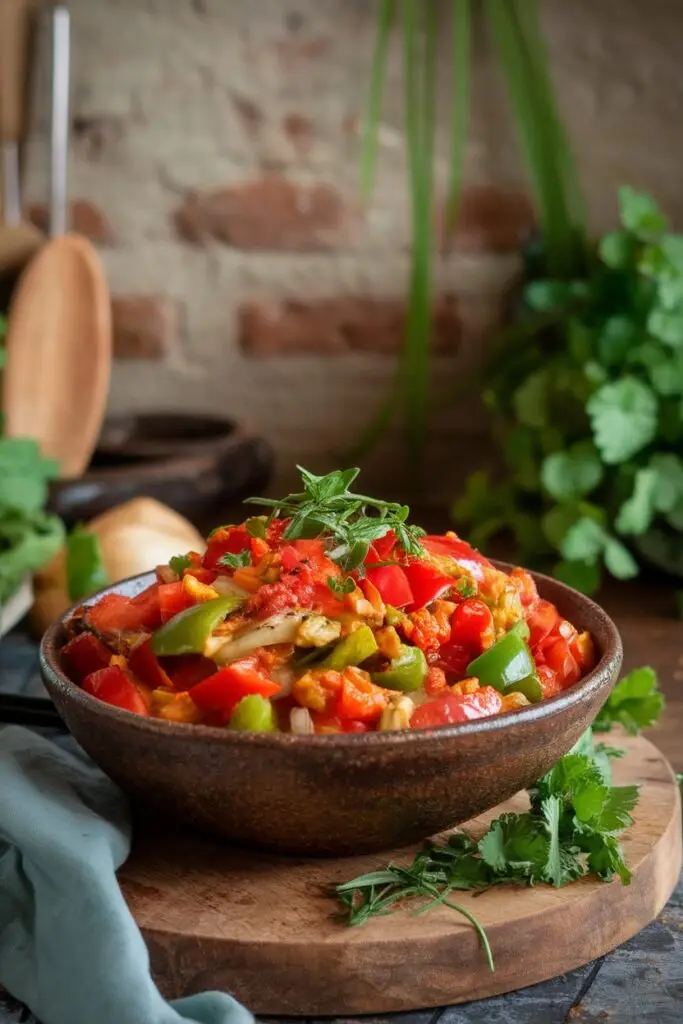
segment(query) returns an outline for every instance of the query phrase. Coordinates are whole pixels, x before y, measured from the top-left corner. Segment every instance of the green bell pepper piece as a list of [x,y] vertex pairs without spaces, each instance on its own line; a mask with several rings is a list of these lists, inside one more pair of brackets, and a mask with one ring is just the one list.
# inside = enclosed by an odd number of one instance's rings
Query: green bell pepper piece
[[394,659],[386,670],[371,674],[372,681],[383,688],[407,692],[417,691],[422,685],[426,676],[428,667],[424,653],[420,648],[402,645],[398,657]]
[[530,637],[530,629],[526,620],[520,619],[514,624],[508,632],[514,633],[520,637],[523,641],[528,641]]
[[233,595],[213,599],[193,606],[179,613],[159,628],[152,636],[150,645],[154,655],[163,656],[202,653],[206,641],[216,627],[233,611],[243,603],[243,599]]
[[242,698],[236,706],[229,720],[229,728],[235,730],[261,732],[275,732],[277,728],[273,706],[269,700],[258,694],[251,694]]
[[403,613],[399,611],[391,605],[386,605],[385,614],[385,621],[387,625],[394,626],[401,622],[406,617]]
[[534,673],[535,667],[527,645],[513,629],[486,651],[471,662],[467,668],[467,676],[476,676],[482,685],[492,686],[502,693],[513,684],[525,679]]
[[537,703],[543,700],[543,692],[540,681],[536,675],[532,674],[523,679],[509,685],[505,689],[505,694],[513,692],[520,692],[532,703]]
[[320,664],[320,668],[341,671],[348,666],[357,666],[377,652],[378,646],[373,633],[369,626],[364,625],[340,641]]

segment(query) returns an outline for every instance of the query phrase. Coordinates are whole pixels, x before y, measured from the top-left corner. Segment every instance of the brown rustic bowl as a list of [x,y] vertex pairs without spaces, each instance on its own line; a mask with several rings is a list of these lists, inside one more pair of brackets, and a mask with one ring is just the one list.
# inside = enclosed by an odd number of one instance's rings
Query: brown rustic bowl
[[[597,667],[573,688],[540,704],[478,721],[433,729],[353,735],[307,736],[234,732],[214,727],[182,725],[138,716],[102,703],[70,681],[59,666],[63,632],[61,620],[48,630],[41,645],[41,670],[46,687],[75,738],[98,765],[139,804],[243,843],[283,852],[316,855],[349,855],[407,845],[476,816],[533,783],[567,752],[593,720],[617,679],[622,660],[622,645],[616,626],[599,606],[568,587],[545,576],[534,575],[541,595],[556,604],[562,615],[593,634],[599,657]],[[134,595],[153,581],[152,573],[126,580],[102,592]]]

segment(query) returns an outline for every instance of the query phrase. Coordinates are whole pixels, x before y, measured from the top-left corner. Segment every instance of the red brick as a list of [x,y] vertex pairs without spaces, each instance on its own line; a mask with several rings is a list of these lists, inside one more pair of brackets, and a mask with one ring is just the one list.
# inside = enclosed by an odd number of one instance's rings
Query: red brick
[[[261,357],[313,353],[323,355],[342,355],[352,352],[363,352],[393,355],[400,349],[403,340],[406,307],[404,302],[394,299],[378,299],[354,296],[305,301],[292,298],[281,300],[254,300],[244,303],[239,310],[239,342],[246,355]],[[452,296],[442,296],[437,303],[433,348],[440,353],[456,352],[460,340],[461,324],[456,299]]]
[[348,240],[354,218],[352,209],[346,205],[340,193],[327,183],[301,184],[277,175],[269,175],[212,192],[189,194],[174,215],[176,229],[183,239],[199,245],[213,238],[239,249],[269,251],[317,251],[342,247]]
[[[95,244],[103,246],[111,245],[116,242],[115,233],[107,217],[100,208],[88,200],[82,199],[76,199],[69,204],[69,229],[83,235]],[[47,232],[49,228],[49,212],[48,205],[43,202],[37,202],[29,205],[25,212],[26,218],[42,231]]]
[[444,248],[453,248],[468,251],[485,251],[504,253],[518,250],[535,226],[535,217],[532,205],[527,195],[517,191],[507,191],[491,186],[476,186],[464,189],[457,227],[451,235],[443,238]]
[[310,150],[312,142],[314,130],[314,125],[310,118],[294,113],[290,113],[283,118],[282,126],[285,134],[299,154],[304,155]]
[[165,295],[134,295],[112,297],[113,343],[114,355],[119,358],[158,359],[167,354],[179,341],[181,315],[179,305]]

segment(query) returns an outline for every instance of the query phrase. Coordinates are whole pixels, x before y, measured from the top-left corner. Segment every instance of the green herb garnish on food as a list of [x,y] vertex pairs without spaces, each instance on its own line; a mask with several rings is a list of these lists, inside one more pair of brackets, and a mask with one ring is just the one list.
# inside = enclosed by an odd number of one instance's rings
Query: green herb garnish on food
[[[464,915],[477,929],[492,971],[494,967],[492,953],[483,927],[467,909],[449,898],[455,891],[479,891],[505,883],[528,885],[547,883],[557,888],[590,874],[608,882],[616,876],[627,886],[632,878],[619,843],[619,837],[633,822],[632,811],[638,800],[638,786],[612,786],[610,762],[624,752],[601,744],[594,745],[590,728],[573,747],[529,792],[530,810],[523,813],[505,813],[493,821],[484,835],[477,839],[462,831],[454,832],[445,843],[428,843],[407,867],[391,863],[386,868],[365,874],[335,887],[333,893],[343,906],[342,918],[348,926],[359,926],[374,917],[383,916],[407,900],[420,900],[415,913],[424,913],[434,906],[445,905]],[[640,668],[623,679],[612,693],[609,725],[618,720],[636,734],[641,726],[654,724],[663,707],[653,669]]]
[[271,518],[280,517],[291,518],[283,535],[284,539],[313,538],[325,531],[337,544],[327,555],[348,572],[363,564],[371,544],[391,531],[395,533],[398,543],[409,556],[420,556],[424,554],[419,541],[426,531],[407,523],[409,507],[354,493],[348,489],[360,472],[357,467],[319,477],[298,465],[304,486],[303,492],[290,494],[283,499],[247,498],[247,502],[272,508]]
[[227,553],[221,556],[218,560],[218,564],[232,569],[236,569],[245,567],[251,564],[251,553],[248,549],[244,549],[238,553]]
[[354,579],[351,577],[337,578],[331,576],[327,578],[327,583],[330,590],[339,597],[341,597],[354,591],[356,585]]
[[108,584],[109,580],[104,565],[99,537],[81,525],[77,525],[66,539],[66,563],[67,589],[70,600],[74,602],[91,595]]
[[192,564],[192,560],[190,556],[186,554],[183,554],[174,556],[169,559],[169,567],[177,576],[182,577],[185,569],[189,568]]

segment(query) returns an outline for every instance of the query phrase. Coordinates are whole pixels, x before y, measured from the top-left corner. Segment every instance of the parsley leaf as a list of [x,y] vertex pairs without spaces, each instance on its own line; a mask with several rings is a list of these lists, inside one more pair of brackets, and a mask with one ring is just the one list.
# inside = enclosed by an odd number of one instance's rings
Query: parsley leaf
[[467,577],[464,576],[459,578],[455,584],[455,589],[465,598],[475,597],[478,592],[476,584]]
[[355,583],[352,577],[348,576],[343,578],[329,577],[327,579],[328,588],[336,595],[341,596],[352,592],[355,588]]
[[569,501],[586,495],[596,488],[603,476],[603,467],[594,445],[590,442],[582,442],[571,447],[565,452],[556,452],[546,457],[541,467],[541,477],[543,485],[549,495],[559,501]]
[[586,407],[591,423],[595,445],[599,450],[605,463],[610,465],[624,462],[652,441],[657,430],[657,399],[653,391],[643,382],[633,377],[624,377],[618,381],[605,384],[589,398]]
[[655,510],[655,503],[659,477],[655,469],[645,468],[636,472],[633,491],[631,495],[621,506],[616,521],[616,529],[623,534],[643,534],[651,524]]
[[617,684],[595,720],[593,728],[597,731],[608,731],[616,724],[620,724],[632,735],[655,724],[665,705],[664,695],[659,691],[657,675],[653,668],[646,666],[634,670]]
[[245,548],[240,553],[227,553],[221,556],[218,560],[219,565],[234,569],[245,567],[251,564],[251,554],[250,550]]
[[181,554],[170,558],[168,563],[170,568],[177,576],[182,577],[184,570],[190,567],[192,563],[190,556],[186,554]]
[[107,585],[109,581],[103,559],[102,551],[98,536],[81,525],[77,525],[68,537],[66,543],[66,563],[67,589],[70,600],[74,602],[89,596]]
[[503,872],[515,878],[533,880],[538,880],[542,878],[548,860],[549,840],[538,827],[538,823],[530,813],[524,814],[506,813],[492,823],[486,835],[480,840],[478,848],[483,860],[497,873]]

